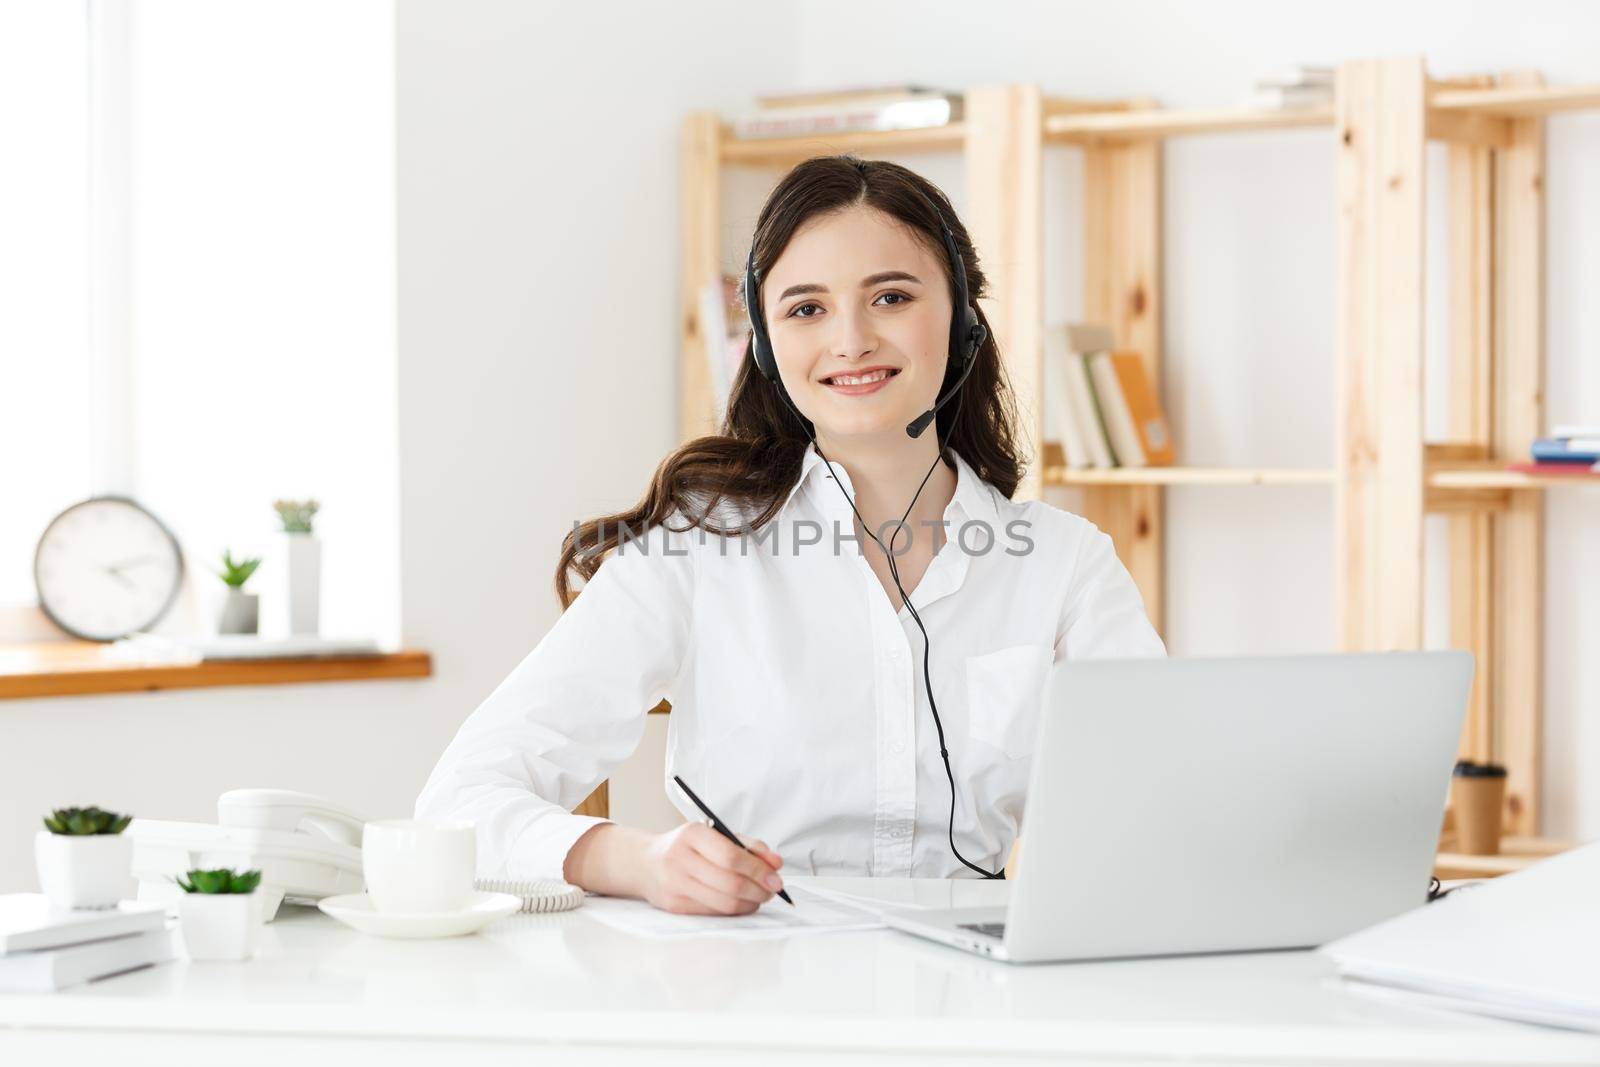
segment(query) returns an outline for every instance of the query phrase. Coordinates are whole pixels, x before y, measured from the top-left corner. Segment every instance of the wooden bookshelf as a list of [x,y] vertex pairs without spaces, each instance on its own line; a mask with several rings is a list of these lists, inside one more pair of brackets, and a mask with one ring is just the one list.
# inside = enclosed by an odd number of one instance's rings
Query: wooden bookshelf
[[[697,320],[697,289],[721,273],[721,168],[727,164],[783,167],[811,155],[847,151],[874,158],[929,152],[960,153],[965,159],[968,227],[991,273],[992,298],[984,304],[1024,414],[1024,445],[1038,458],[1017,494],[1024,499],[1067,485],[1082,495],[1082,513],[1111,535],[1159,631],[1164,629],[1165,488],[1325,485],[1334,493],[1336,611],[1340,647],[1349,651],[1421,648],[1423,632],[1423,526],[1428,513],[1444,513],[1450,528],[1451,645],[1473,651],[1478,663],[1460,754],[1509,766],[1506,831],[1539,855],[1542,725],[1543,503],[1548,491],[1582,491],[1593,482],[1507,471],[1543,429],[1544,122],[1547,116],[1600,109],[1600,85],[1551,87],[1527,70],[1435,81],[1421,56],[1348,62],[1338,67],[1333,106],[1283,112],[1163,109],[1147,99],[1071,100],[1046,96],[1033,85],[990,85],[967,90],[964,122],[934,130],[761,141],[734,141],[713,112],[685,119],[680,433],[684,440],[713,430],[714,405]],[[1162,380],[1163,144],[1176,137],[1321,130],[1336,148],[1336,453],[1327,469],[1257,467],[1068,470],[1043,425],[1043,160],[1046,147],[1082,153],[1084,194],[1078,221],[1085,258],[1084,316],[1111,326],[1119,347],[1139,351],[1158,389]],[[1428,142],[1444,143],[1448,155],[1450,444],[1425,444],[1422,421],[1426,196],[1424,155]]]

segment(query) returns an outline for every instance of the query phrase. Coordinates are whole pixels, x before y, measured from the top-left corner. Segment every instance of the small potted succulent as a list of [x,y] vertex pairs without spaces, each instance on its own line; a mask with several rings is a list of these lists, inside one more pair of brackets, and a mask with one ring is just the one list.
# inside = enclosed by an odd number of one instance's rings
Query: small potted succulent
[[255,572],[261,561],[258,557],[236,561],[231,557],[231,549],[223,552],[223,570],[216,572],[228,588],[219,623],[218,632],[224,634],[254,634],[258,632],[259,606],[257,594],[244,592],[242,587]]
[[211,870],[194,869],[174,880],[183,893],[179,900],[179,919],[187,954],[194,960],[244,960],[254,955],[262,922],[259,897],[255,892],[261,878],[260,870],[238,872],[223,868]]
[[132,840],[122,833],[133,817],[91,807],[57,809],[43,819],[45,829],[36,834],[36,864],[41,890],[55,909],[84,909],[109,908],[133,894],[134,885],[131,872]]
[[299,500],[280,499],[272,503],[282,527],[285,563],[281,583],[285,591],[288,632],[293,635],[316,635],[319,629],[321,545],[313,531],[313,520],[321,507],[315,499]]

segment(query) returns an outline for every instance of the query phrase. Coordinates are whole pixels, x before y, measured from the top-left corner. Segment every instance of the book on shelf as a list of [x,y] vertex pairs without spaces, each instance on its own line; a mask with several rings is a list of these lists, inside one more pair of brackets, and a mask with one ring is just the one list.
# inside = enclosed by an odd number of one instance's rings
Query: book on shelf
[[744,355],[750,332],[748,315],[739,302],[740,279],[724,273],[718,280],[708,282],[700,288],[699,323],[716,410],[716,420],[719,425],[731,390],[732,379]]
[[1536,439],[1531,446],[1531,460],[1542,463],[1592,464],[1600,461],[1600,435],[1593,437],[1568,437],[1556,436]]
[[1091,382],[1087,362],[1090,353],[1112,347],[1112,336],[1108,328],[1094,324],[1072,324],[1067,327],[1067,350],[1060,367],[1065,393],[1075,425],[1087,449],[1089,459],[1088,466],[1098,469],[1111,469],[1115,463],[1105,425],[1105,419]]
[[1097,351],[1088,357],[1088,368],[1113,453],[1119,465],[1127,467],[1170,466],[1175,458],[1170,431],[1142,359],[1136,352]]
[[757,109],[734,117],[730,123],[733,135],[740,139],[763,139],[796,136],[933,128],[959,121],[962,116],[962,98],[959,94],[931,91],[902,94],[898,96],[846,101],[822,106],[769,107]]
[[1330,84],[1325,86],[1319,85],[1285,86],[1262,86],[1253,91],[1242,103],[1243,109],[1255,111],[1288,111],[1327,105],[1333,102],[1335,92]]
[[1600,424],[1558,424],[1553,427],[1549,436],[1556,438],[1579,438],[1600,439]]
[[1299,64],[1272,69],[1256,79],[1256,88],[1274,88],[1312,86],[1326,86],[1331,88],[1335,83],[1336,71],[1331,65]]
[[1538,476],[1552,475],[1579,478],[1600,477],[1600,461],[1592,464],[1567,462],[1530,462],[1508,464],[1506,469],[1520,473]]
[[871,102],[889,101],[935,93],[950,92],[934,86],[911,83],[889,83],[870,85],[843,86],[760,94],[755,98],[759,108],[770,109],[830,107]]
[[1048,425],[1046,431],[1047,438],[1053,436],[1061,442],[1067,468],[1076,470],[1089,467],[1092,462],[1087,441],[1073,413],[1067,377],[1067,363],[1075,358],[1069,347],[1067,330],[1066,326],[1054,326],[1047,331],[1045,341],[1045,372],[1044,391]]

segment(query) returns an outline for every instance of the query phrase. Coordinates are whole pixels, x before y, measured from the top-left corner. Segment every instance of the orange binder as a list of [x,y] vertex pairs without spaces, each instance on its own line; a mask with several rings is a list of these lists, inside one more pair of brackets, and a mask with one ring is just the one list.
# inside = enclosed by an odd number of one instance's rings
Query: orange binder
[[1175,463],[1175,452],[1170,431],[1154,389],[1139,355],[1133,352],[1120,351],[1111,353],[1111,361],[1148,465],[1153,466],[1167,466]]

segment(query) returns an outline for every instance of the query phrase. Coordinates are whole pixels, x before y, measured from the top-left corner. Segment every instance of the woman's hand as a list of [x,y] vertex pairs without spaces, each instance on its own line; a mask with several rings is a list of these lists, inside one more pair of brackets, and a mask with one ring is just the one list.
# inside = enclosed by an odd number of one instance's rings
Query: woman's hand
[[783,886],[777,871],[784,861],[762,842],[752,841],[748,853],[703,823],[693,822],[661,834],[651,834],[610,823],[599,824],[580,837],[569,852],[564,867],[565,880],[597,893],[638,897],[663,910],[688,914],[750,914]]

